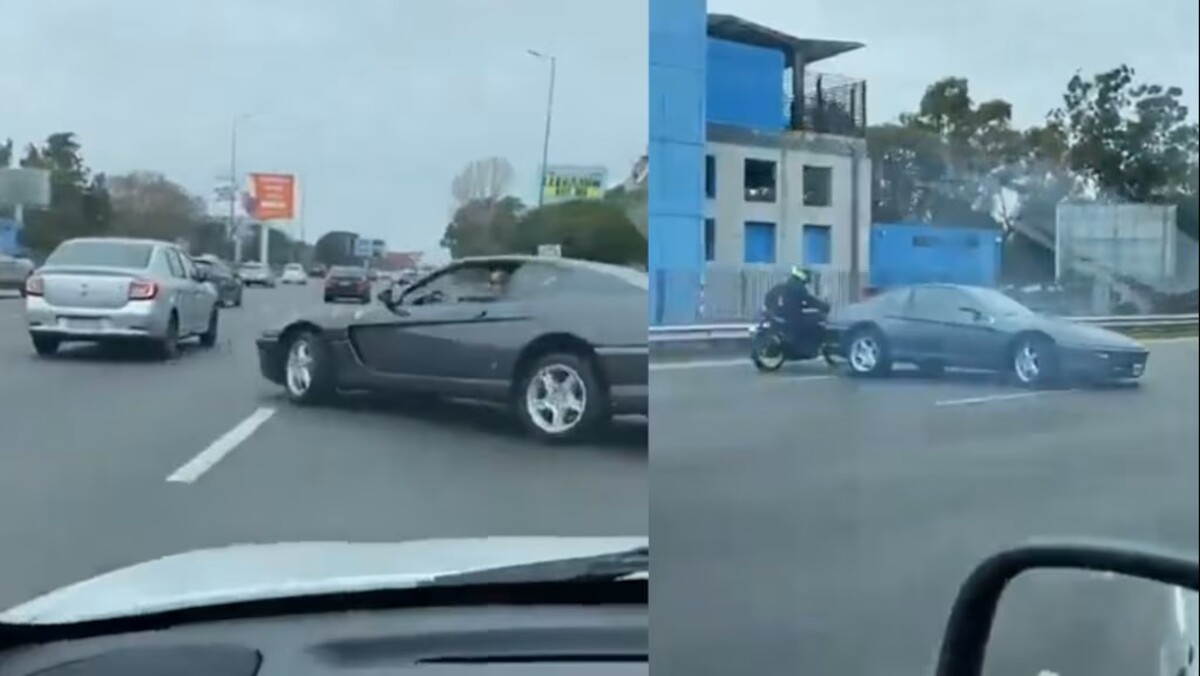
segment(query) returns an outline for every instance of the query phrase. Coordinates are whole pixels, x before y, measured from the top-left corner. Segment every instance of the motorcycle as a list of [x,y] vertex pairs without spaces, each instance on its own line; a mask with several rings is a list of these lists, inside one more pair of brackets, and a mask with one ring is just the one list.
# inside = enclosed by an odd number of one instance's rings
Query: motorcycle
[[812,324],[811,335],[808,331],[797,340],[786,328],[786,321],[776,313],[765,311],[756,326],[751,328],[751,359],[759,371],[768,372],[778,371],[786,362],[805,361],[822,358],[830,368],[836,366],[835,358],[825,339],[825,322],[826,314],[817,308],[808,308],[803,311],[805,315],[818,315]]

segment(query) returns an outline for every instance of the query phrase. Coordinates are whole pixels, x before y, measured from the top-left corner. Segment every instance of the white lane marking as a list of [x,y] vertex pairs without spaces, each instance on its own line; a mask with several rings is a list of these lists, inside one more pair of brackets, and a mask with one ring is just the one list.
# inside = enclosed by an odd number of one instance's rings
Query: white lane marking
[[687,370],[709,368],[749,367],[752,365],[747,357],[736,359],[712,360],[707,360],[668,362],[651,362],[650,367],[651,371]]
[[1041,391],[1037,392],[1026,392],[999,394],[953,399],[941,400],[936,401],[934,405],[940,407],[976,405],[998,401],[1015,400],[1043,396],[1055,393],[1050,391]]
[[193,483],[233,450],[248,439],[252,434],[276,413],[276,409],[269,407],[262,407],[257,410],[218,438],[188,462],[166,478],[166,482]]

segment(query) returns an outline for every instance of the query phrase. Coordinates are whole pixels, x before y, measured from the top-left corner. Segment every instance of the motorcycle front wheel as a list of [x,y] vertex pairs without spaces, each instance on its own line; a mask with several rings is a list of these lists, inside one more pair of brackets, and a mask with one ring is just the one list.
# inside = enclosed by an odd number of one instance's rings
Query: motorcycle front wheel
[[764,332],[756,335],[753,339],[751,357],[754,364],[759,371],[772,372],[779,370],[786,361],[782,340],[776,332]]

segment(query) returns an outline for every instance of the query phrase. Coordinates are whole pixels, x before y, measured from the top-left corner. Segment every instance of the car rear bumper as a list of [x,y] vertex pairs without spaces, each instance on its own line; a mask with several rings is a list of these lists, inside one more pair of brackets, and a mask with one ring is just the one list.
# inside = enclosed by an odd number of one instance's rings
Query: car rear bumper
[[30,334],[51,335],[66,340],[93,341],[160,338],[165,335],[169,316],[169,309],[165,306],[152,301],[131,301],[121,308],[83,308],[54,306],[41,297],[28,297],[25,301],[25,317]]
[[611,406],[614,414],[646,415],[648,411],[648,394],[649,350],[647,346],[597,348],[596,353],[603,375],[609,386]]
[[1073,347],[1059,348],[1060,370],[1065,377],[1088,380],[1105,381],[1134,380],[1144,375],[1150,353],[1145,350],[1119,350]]

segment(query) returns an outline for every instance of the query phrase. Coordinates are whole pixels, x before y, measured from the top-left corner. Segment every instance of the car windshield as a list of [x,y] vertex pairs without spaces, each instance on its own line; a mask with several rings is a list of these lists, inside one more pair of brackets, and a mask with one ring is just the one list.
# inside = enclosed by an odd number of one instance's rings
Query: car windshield
[[95,240],[79,240],[62,243],[46,260],[46,266],[94,266],[135,269],[146,268],[149,264],[154,248],[152,244],[130,242]]
[[356,279],[365,277],[367,273],[364,269],[357,267],[335,267],[330,270],[329,275],[336,278],[349,278]]

